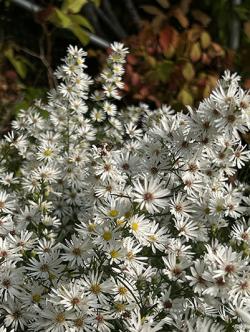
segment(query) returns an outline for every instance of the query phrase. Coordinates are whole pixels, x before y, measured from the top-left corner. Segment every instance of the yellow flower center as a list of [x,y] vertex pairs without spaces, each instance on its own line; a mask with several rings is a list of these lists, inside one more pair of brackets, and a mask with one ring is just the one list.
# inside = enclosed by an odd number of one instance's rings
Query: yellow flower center
[[131,229],[136,232],[138,231],[139,227],[139,226],[138,222],[134,221],[131,225]]
[[125,306],[123,303],[117,302],[117,304],[116,302],[114,306],[116,310],[116,311],[120,312],[124,311],[126,307]]
[[113,218],[117,217],[119,213],[119,211],[114,209],[113,209],[109,211],[108,215]]
[[48,148],[43,151],[43,155],[46,157],[50,157],[53,153],[53,150],[50,148]]
[[88,231],[91,232],[95,230],[96,226],[95,224],[91,223],[89,224],[88,225]]
[[217,205],[216,208],[216,212],[220,213],[221,212],[223,211],[223,206],[221,205]]
[[97,294],[101,292],[101,288],[99,284],[92,284],[90,289],[92,293]]
[[119,252],[117,250],[113,249],[110,253],[110,254],[112,258],[116,258],[119,257]]
[[82,327],[84,324],[84,320],[82,318],[78,318],[74,321],[74,325],[77,327]]
[[112,239],[112,233],[109,231],[105,231],[102,236],[105,241],[108,241]]
[[39,294],[34,294],[32,297],[33,302],[39,303],[41,299],[41,295]]
[[119,287],[118,289],[118,293],[121,295],[125,295],[127,292],[128,291],[126,287]]
[[132,260],[134,257],[134,255],[132,251],[129,251],[127,254],[127,258],[130,260]]
[[63,323],[65,321],[65,317],[64,313],[59,313],[57,314],[55,319],[57,323]]
[[149,234],[148,239],[150,242],[155,242],[156,240],[156,236],[154,235],[150,235]]

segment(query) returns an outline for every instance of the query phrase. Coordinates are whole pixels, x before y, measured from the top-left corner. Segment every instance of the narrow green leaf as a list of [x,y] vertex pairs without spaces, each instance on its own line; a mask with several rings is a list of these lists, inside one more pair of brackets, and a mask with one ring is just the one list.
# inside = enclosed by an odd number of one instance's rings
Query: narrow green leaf
[[72,24],[70,17],[57,8],[56,7],[52,13],[51,13],[49,17],[49,21],[57,26],[57,27],[66,28],[70,27]]
[[64,0],[62,7],[62,11],[65,13],[70,13],[74,14],[79,13],[83,6],[84,5],[86,4],[87,0]]
[[89,38],[86,32],[78,25],[75,24],[69,27],[69,28],[72,32],[80,41],[83,45],[85,45],[89,43]]
[[13,66],[20,77],[23,79],[26,77],[27,73],[27,68],[24,62],[21,57],[15,57],[14,52],[12,48],[9,48],[5,50],[4,54],[8,60]]
[[80,15],[69,15],[70,18],[72,22],[76,24],[84,27],[88,29],[93,32],[94,31],[93,27],[88,20],[84,17]]

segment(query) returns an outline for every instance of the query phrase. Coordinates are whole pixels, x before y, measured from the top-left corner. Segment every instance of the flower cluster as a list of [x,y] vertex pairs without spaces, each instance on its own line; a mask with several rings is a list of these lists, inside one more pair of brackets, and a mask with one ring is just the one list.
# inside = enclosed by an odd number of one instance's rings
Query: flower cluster
[[21,110],[12,125],[13,131],[1,139],[0,187],[0,331],[106,332],[113,331],[128,332],[185,331],[189,332],[248,331],[250,326],[250,271],[249,267],[250,221],[250,199],[248,186],[237,179],[237,173],[250,159],[249,151],[242,143],[240,134],[250,129],[250,95],[239,86],[240,76],[226,72],[211,95],[200,103],[197,109],[189,108],[185,111],[177,113],[165,105],[153,111],[146,105],[123,107],[119,91],[122,86],[123,66],[127,52],[123,45],[114,43],[103,73],[94,81],[85,72],[85,51],[70,46],[63,65],[54,73],[60,82],[56,90],[50,92],[47,104],[38,101],[28,110]]

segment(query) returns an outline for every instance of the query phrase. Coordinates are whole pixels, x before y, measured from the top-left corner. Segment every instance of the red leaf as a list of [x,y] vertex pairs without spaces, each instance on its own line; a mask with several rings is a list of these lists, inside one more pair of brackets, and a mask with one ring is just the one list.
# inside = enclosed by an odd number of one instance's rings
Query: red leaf
[[160,45],[164,52],[167,52],[172,46],[175,50],[178,44],[178,33],[175,29],[170,26],[167,26],[160,32],[159,37],[159,41]]

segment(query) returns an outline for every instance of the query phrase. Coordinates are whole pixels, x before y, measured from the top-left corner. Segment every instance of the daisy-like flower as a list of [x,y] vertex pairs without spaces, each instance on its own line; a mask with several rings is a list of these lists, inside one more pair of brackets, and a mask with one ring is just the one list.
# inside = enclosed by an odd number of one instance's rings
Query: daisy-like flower
[[0,212],[6,213],[10,213],[14,210],[15,206],[15,201],[11,199],[9,194],[8,194],[4,191],[0,191]]
[[144,242],[142,241],[145,240],[146,235],[150,232],[151,225],[150,227],[150,221],[147,219],[146,219],[144,215],[139,215],[137,214],[133,216],[128,220],[128,224],[130,228],[130,230],[129,230],[138,240]]
[[106,332],[111,332],[114,328],[114,326],[108,321],[113,320],[114,316],[110,313],[105,310],[98,310],[96,315],[94,318],[93,327],[97,330],[95,331]]
[[49,301],[55,305],[59,304],[64,306],[67,311],[74,310],[83,312],[87,313],[87,312],[91,306],[93,308],[97,306],[97,304],[96,300],[93,296],[89,295],[86,295],[85,291],[81,284],[81,281],[77,280],[72,282],[67,285],[62,285],[58,288],[56,289],[52,289],[53,294],[50,294],[50,296]]
[[25,250],[29,250],[32,249],[33,246],[36,241],[37,240],[31,237],[33,237],[33,233],[28,231],[23,231],[23,229],[19,235],[14,235],[9,234],[9,240],[13,247],[15,247],[22,252]]
[[86,315],[85,313],[81,312],[77,312],[73,314],[70,322],[69,323],[70,329],[69,327],[69,332],[92,332],[93,330],[93,325],[95,322],[94,314],[93,316]]
[[125,250],[122,246],[122,243],[117,241],[111,241],[106,249],[106,254],[110,261],[111,265],[113,262],[118,263],[122,260],[124,259],[125,254]]
[[16,253],[18,252],[18,249],[13,246],[10,240],[11,239],[5,238],[4,240],[1,236],[0,238],[0,258],[1,262],[11,262],[9,261],[15,262],[19,260],[20,260],[20,254]]
[[[128,52],[128,48],[123,45],[123,44],[118,42],[114,42],[113,44],[112,42],[111,48],[113,52],[111,55],[111,56],[115,56],[119,55],[125,57],[125,56]],[[117,58],[119,57],[115,58],[110,57],[111,60],[115,62],[120,62],[121,64],[124,60]],[[116,61],[113,60],[116,59]]]
[[113,293],[112,292],[114,285],[112,281],[107,279],[108,280],[102,281],[102,277],[103,273],[97,274],[99,273],[95,273],[92,271],[87,277],[86,275],[82,281],[82,284],[85,289],[87,294],[91,294],[96,298],[103,304],[107,304],[108,297],[107,294]]
[[66,252],[61,256],[64,261],[69,261],[70,263],[69,265],[72,267],[76,265],[79,266],[85,266],[89,259],[93,254],[92,247],[89,240],[88,239],[84,239],[78,238],[74,233],[71,240],[70,241],[66,240],[66,245],[62,245],[62,249]]
[[175,226],[175,227],[178,231],[178,235],[181,236],[185,237],[186,240],[193,239],[193,240],[199,237],[198,227],[195,221],[188,219],[190,218],[184,218],[183,216],[179,218],[174,220]]
[[159,251],[164,251],[166,244],[167,246],[168,238],[167,229],[164,227],[160,227],[158,223],[154,221],[153,221],[151,225],[150,226],[150,230],[146,238],[146,245],[151,247],[153,253],[156,253],[156,249],[161,250]]
[[249,226],[245,223],[240,223],[238,224],[237,224],[232,227],[232,231],[231,234],[234,239],[239,243],[241,242],[245,242],[250,244],[250,226]]
[[27,312],[27,308],[25,308],[20,301],[16,300],[15,301],[11,300],[8,301],[8,302],[1,306],[4,309],[5,313],[4,325],[8,328],[13,328],[13,331],[17,331],[19,327],[22,330],[27,329],[28,321],[32,318],[33,318],[31,313]]
[[190,275],[186,275],[186,279],[189,280],[191,286],[194,287],[194,291],[201,295],[204,289],[206,289],[206,288],[208,284],[204,276],[205,268],[206,267],[204,262],[199,260],[197,260],[194,262],[194,266],[191,266],[190,269],[192,276]]
[[250,301],[250,273],[248,272],[243,272],[243,274],[238,277],[235,281],[235,282],[232,286],[232,287],[229,291],[229,295],[230,301],[231,299],[234,304],[236,304],[239,300]]
[[115,116],[116,114],[116,109],[117,109],[116,105],[111,103],[107,101],[105,101],[103,105],[103,108],[105,112],[108,116]]
[[52,305],[51,303],[47,303],[45,308],[40,309],[39,307],[39,315],[40,319],[36,320],[35,321],[35,322],[30,325],[33,326],[35,331],[60,332],[64,332],[65,330],[69,330],[69,323],[71,316],[72,318],[72,313],[65,311],[64,307],[59,305]]
[[137,254],[142,251],[142,246],[136,242],[131,237],[127,237],[123,240],[123,244],[125,251],[125,265],[132,266],[132,267],[135,266],[142,265],[144,264],[143,260],[144,262],[147,258],[143,256],[138,256]]
[[152,317],[142,317],[138,309],[135,309],[131,314],[127,322],[125,322],[127,328],[129,332],[156,332],[162,330],[162,326],[165,324],[164,320],[161,321],[157,323],[154,322],[154,318]]
[[185,274],[185,270],[190,264],[187,260],[183,259],[181,260],[178,258],[177,258],[176,254],[171,253],[166,257],[161,258],[163,259],[165,265],[165,269],[163,270],[164,274],[166,274],[170,280],[178,280],[179,282],[183,282],[183,280],[182,280]]
[[231,161],[233,166],[235,166],[240,169],[241,168],[242,168],[249,159],[249,151],[244,149],[246,148],[246,146],[242,146],[240,145],[233,151],[233,155],[231,156],[229,160]]
[[5,266],[5,269],[2,268],[0,271],[0,297],[6,301],[12,299],[17,298],[21,295],[21,291],[23,284],[23,280],[24,274],[23,276],[24,268],[22,267],[18,268],[13,265],[8,264],[10,265]]
[[55,251],[47,254],[38,256],[39,260],[34,259],[36,258],[31,258],[30,260],[30,264],[26,267],[29,272],[27,273],[35,278],[39,278],[47,280],[50,279],[54,279],[55,277],[59,277],[60,273],[63,271],[64,267],[62,264],[62,259],[58,257],[60,256],[58,252]]
[[103,122],[105,120],[105,116],[106,117],[104,112],[100,109],[101,110],[94,109],[91,113],[91,115],[90,115],[93,121],[99,122]]
[[151,177],[149,179],[145,176],[143,180],[143,185],[139,179],[138,180],[133,182],[134,188],[133,197],[134,195],[134,201],[138,203],[140,207],[141,210],[146,209],[149,213],[154,214],[155,212],[159,212],[159,208],[163,209],[167,206],[167,202],[168,202],[167,198],[169,194],[170,193],[168,189],[164,188],[163,187],[162,185],[158,180]]
[[193,211],[192,203],[188,200],[186,195],[180,192],[172,199],[171,199],[169,204],[170,208],[170,212],[177,218],[185,217],[189,218],[191,214]]

